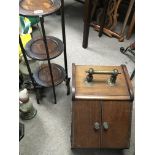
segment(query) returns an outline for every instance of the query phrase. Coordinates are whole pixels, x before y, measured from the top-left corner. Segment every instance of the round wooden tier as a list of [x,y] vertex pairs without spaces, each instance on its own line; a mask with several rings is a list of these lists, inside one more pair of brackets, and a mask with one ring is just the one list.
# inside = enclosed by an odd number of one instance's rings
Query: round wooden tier
[[[38,60],[43,60],[41,61],[47,60],[47,56],[45,48],[45,45],[42,37],[38,37],[38,38],[33,39],[29,41],[26,45],[25,50],[26,50],[26,54],[33,59]],[[58,56],[64,51],[64,46],[62,42],[62,41],[57,38],[51,36],[47,36],[46,38],[47,42],[49,55],[50,59],[56,58]]]
[[60,0],[20,0],[19,5],[19,14],[25,16],[43,16],[48,15],[56,11],[61,7],[61,3]]
[[[48,64],[44,64],[42,65],[41,65],[33,75],[34,78],[37,83],[42,86],[47,87],[53,86],[52,84],[51,77]],[[59,65],[53,63],[51,64],[53,76],[54,82],[55,87],[57,85],[58,85],[64,81],[66,73],[65,75],[65,71],[64,68]]]

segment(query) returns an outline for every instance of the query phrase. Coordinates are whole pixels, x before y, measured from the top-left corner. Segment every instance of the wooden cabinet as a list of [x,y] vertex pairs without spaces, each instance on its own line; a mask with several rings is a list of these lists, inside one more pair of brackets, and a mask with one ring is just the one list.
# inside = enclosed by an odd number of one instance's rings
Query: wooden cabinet
[[[107,67],[103,66],[75,66],[73,63],[73,67],[72,76],[73,74],[72,83],[73,81],[72,88],[72,123],[71,146],[73,148],[119,148],[117,149],[129,148],[131,124],[132,105],[133,97],[133,93],[132,88],[127,71],[126,66],[111,66]],[[96,70],[108,70],[117,69],[121,74],[117,78],[115,86],[109,86],[106,79],[108,79],[109,75],[94,75],[92,83],[87,83],[85,79],[86,79],[86,72],[84,72],[90,68],[94,68]]]

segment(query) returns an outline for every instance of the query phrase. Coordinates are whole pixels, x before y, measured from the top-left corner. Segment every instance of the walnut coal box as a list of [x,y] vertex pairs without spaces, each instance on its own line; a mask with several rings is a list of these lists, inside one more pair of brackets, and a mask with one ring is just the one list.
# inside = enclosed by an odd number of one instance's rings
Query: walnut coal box
[[129,77],[127,69],[125,65],[117,66],[92,66],[78,65],[72,64],[72,113],[71,136],[71,148],[103,148],[122,149],[129,148],[130,142],[131,124],[132,106],[133,98],[134,98],[132,86]]

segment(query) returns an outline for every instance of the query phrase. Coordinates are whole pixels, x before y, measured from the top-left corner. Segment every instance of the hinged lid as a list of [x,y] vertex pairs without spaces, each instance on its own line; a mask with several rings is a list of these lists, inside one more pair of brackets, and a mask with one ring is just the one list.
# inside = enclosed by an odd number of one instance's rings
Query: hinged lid
[[[128,73],[127,69],[125,65],[117,66],[93,66],[81,65],[77,65],[73,64],[72,67],[72,98],[75,99],[87,99],[94,100],[92,99],[105,100],[133,100],[133,92],[132,87]],[[109,73],[110,73],[115,69],[119,71],[117,72],[121,73],[117,75],[116,82],[114,85],[110,85],[109,82],[108,82],[111,76]],[[99,74],[93,74],[93,79],[91,82],[87,82],[86,77],[88,73],[85,72],[92,68]],[[104,74],[101,73],[104,72]]]

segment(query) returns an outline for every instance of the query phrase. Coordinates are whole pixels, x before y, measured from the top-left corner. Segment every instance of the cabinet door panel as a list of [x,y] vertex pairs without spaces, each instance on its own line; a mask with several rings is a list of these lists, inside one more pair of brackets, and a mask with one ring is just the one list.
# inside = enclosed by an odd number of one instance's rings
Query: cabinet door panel
[[[129,146],[130,135],[131,125],[131,113],[132,103],[131,103],[128,101],[104,101],[102,105],[102,128],[103,126],[102,135],[102,144],[101,144],[103,148],[128,148]],[[103,124],[104,122],[104,126]]]
[[96,122],[100,124],[101,126],[101,104],[98,102],[100,101],[74,101],[73,103],[72,126],[72,148],[100,148],[101,144],[101,129],[95,129],[94,124]]

